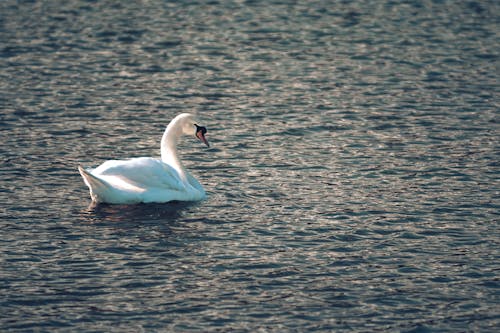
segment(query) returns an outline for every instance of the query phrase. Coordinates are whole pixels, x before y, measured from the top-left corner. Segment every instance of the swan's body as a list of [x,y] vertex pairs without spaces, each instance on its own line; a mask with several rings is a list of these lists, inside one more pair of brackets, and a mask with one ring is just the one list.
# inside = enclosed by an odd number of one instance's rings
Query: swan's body
[[194,120],[192,115],[185,113],[177,116],[168,124],[161,141],[161,159],[142,157],[123,160],[111,160],[105,162],[97,168],[86,170],[79,166],[79,170],[85,183],[89,187],[91,197],[94,202],[102,202],[120,204],[178,201],[197,201],[205,198],[205,191],[201,185],[185,168],[178,157],[176,146],[179,137],[184,134],[195,135],[208,146],[207,142],[204,136],[206,129],[195,124]]

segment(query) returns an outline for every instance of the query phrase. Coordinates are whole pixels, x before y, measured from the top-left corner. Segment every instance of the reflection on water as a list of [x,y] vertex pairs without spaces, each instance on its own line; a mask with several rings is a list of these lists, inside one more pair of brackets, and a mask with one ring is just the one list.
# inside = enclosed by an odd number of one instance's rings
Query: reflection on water
[[[331,2],[311,1],[232,2],[226,1],[172,3],[168,2],[22,1],[0,1],[0,158],[0,209],[2,236],[0,243],[0,327],[7,331],[316,331],[444,331],[493,331],[498,325],[498,140],[498,3],[494,1]],[[96,166],[109,159],[159,155],[160,138],[168,122],[180,112],[197,112],[207,126],[211,149],[201,148],[195,138],[184,138],[178,147],[184,162],[209,195],[203,202],[136,205],[90,205],[89,193],[76,168]]]
[[187,208],[196,204],[197,203],[183,202],[172,202],[165,204],[149,204],[127,205],[120,205],[98,204],[92,202],[84,212],[84,216],[88,218],[90,222],[99,222],[97,223],[108,222],[118,223],[121,225],[131,223],[132,225],[136,224],[151,223],[158,223],[158,221],[167,221],[170,223],[175,223],[178,219],[182,217],[182,212]]

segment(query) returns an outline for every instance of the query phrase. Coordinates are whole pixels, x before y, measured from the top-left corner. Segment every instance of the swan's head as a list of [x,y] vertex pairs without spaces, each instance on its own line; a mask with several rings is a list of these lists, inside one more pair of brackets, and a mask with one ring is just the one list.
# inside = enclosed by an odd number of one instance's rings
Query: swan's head
[[206,135],[207,131],[206,127],[202,126],[197,126],[199,125],[195,124],[194,125],[196,129],[195,136],[201,141],[208,147],[209,147],[209,144],[206,138],[205,137],[205,133]]
[[206,145],[208,147],[210,146],[205,136],[207,132],[206,127],[198,125],[193,115],[186,113],[177,116],[175,120],[179,121],[182,129],[183,134],[191,136],[193,135]]

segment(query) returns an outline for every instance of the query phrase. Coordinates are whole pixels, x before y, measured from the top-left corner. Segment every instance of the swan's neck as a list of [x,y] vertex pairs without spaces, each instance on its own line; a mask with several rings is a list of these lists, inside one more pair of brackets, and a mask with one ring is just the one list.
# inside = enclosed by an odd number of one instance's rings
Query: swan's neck
[[175,126],[171,122],[167,127],[163,135],[161,142],[161,158],[163,162],[171,166],[176,170],[183,181],[186,181],[186,171],[183,165],[178,156],[177,147],[177,143],[179,138],[182,134],[181,129]]

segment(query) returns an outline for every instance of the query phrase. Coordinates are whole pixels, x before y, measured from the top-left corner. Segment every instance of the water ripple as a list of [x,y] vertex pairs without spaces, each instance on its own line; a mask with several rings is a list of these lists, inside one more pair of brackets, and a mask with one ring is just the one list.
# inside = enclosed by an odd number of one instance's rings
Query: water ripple
[[[0,2],[0,101],[1,215],[0,326],[7,331],[277,331],[391,331],[420,332],[493,331],[498,325],[499,192],[498,187],[498,3],[493,1],[445,2],[337,2],[327,5],[320,1],[250,1],[174,2],[16,1]],[[208,191],[208,200],[194,204],[176,203],[128,206],[92,205],[76,166],[92,166],[112,158],[160,155],[159,142],[166,123],[179,112],[196,112],[207,125],[211,149],[204,149],[188,138],[179,147],[187,166]]]

